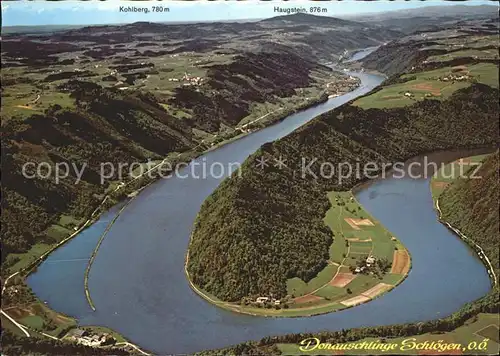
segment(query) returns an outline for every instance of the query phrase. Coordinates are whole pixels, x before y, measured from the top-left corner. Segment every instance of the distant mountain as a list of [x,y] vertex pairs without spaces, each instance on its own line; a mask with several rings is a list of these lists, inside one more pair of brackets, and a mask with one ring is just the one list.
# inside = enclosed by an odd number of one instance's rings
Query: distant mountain
[[478,6],[457,5],[453,6],[431,6],[422,8],[399,10],[382,13],[368,13],[350,16],[343,16],[343,18],[351,21],[390,28],[394,30],[402,31],[408,33],[437,25],[441,26],[449,22],[485,18],[498,18],[499,14],[499,7],[495,5],[482,5]]
[[284,23],[293,24],[303,24],[321,26],[329,25],[334,26],[344,26],[365,27],[366,25],[355,21],[347,20],[334,17],[324,16],[319,16],[302,13],[297,13],[297,14],[277,16],[259,21],[259,23],[271,23],[280,24]]
[[75,29],[84,27],[86,25],[44,25],[42,26],[8,26],[2,27],[2,32],[5,36],[5,34],[21,33],[27,34],[44,33],[49,33],[58,31],[62,31],[71,29]]
[[498,15],[499,6],[495,5],[481,5],[477,6],[459,5],[453,6],[431,6],[420,8],[398,10],[382,13],[368,13],[342,17],[346,19],[351,19],[354,21],[371,21],[398,18],[427,17],[434,17],[438,18],[443,17],[472,17],[492,15]]

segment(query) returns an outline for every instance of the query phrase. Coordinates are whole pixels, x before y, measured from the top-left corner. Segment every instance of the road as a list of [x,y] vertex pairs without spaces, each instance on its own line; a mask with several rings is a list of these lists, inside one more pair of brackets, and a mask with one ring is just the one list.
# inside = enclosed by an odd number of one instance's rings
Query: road
[[236,127],[235,126],[235,130],[241,130],[252,124],[257,122],[263,119],[271,114],[272,114],[281,110],[283,110],[283,108],[279,108],[262,116],[252,121],[240,126]]
[[10,320],[13,324],[14,324],[28,337],[30,337],[30,335],[23,325],[15,321],[15,320],[2,310],[0,310],[0,313]]
[[144,355],[146,355],[150,356],[151,354],[145,352],[135,345],[127,342],[119,342],[121,343],[116,343],[115,346],[128,346],[133,348],[139,352]]

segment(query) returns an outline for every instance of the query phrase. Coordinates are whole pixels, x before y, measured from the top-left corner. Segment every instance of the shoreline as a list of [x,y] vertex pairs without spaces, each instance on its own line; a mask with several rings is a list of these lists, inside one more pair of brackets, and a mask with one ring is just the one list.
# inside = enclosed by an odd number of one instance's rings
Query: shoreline
[[[122,185],[118,185],[114,190],[106,194],[84,223],[71,234],[50,248],[28,265],[6,276],[2,290],[2,294],[7,286],[7,282],[13,277],[17,275],[21,276],[25,285],[29,288],[29,286],[26,282],[26,278],[34,272],[40,264],[46,260],[50,254],[70,241],[96,222],[100,218],[102,214],[123,201],[123,199],[113,199],[112,195],[120,190],[121,191],[129,184],[134,182],[139,179],[143,178],[145,174],[156,169],[166,162],[167,158],[164,158],[161,163],[146,172],[142,175],[131,180]],[[192,148],[188,151],[181,153],[186,154],[191,158],[182,161],[188,163],[203,155],[220,148],[234,141],[283,121],[289,116],[323,103],[329,100],[326,90],[318,97],[310,101],[295,108],[281,111],[277,116],[266,122],[264,126],[254,128],[238,134],[212,146],[201,152],[196,152],[196,149],[201,146],[203,142]],[[88,290],[88,276],[92,262],[106,234],[105,232],[101,237],[89,260],[89,264],[84,275],[84,285],[86,298],[92,310],[96,310]],[[113,222],[109,227],[110,228],[121,213],[138,194],[142,190],[159,181],[161,177],[156,177],[149,181],[147,180],[132,192],[128,195],[132,197],[118,213]],[[34,299],[54,312],[65,317],[75,320],[77,328],[80,326],[75,318],[66,315],[51,308],[38,298],[35,294]],[[19,323],[21,331],[30,330],[27,326]],[[112,206],[102,209],[107,201],[113,201]],[[342,94],[347,94],[359,88],[359,85],[350,91]],[[11,317],[1,309],[2,313],[10,319]],[[128,343],[138,349],[140,348],[132,343]],[[115,332],[124,339],[127,339],[119,333]],[[45,337],[54,338],[54,336],[46,335]],[[177,157],[182,156],[179,153]]]
[[[121,185],[106,195],[96,208],[91,214],[88,220],[69,236],[65,238],[55,245],[51,247],[30,264],[6,276],[5,281],[18,274],[22,274],[26,272],[25,278],[35,271],[37,266],[41,264],[51,253],[68,242],[82,232],[85,228],[90,227],[93,223],[99,219],[104,212],[124,201],[124,199],[116,201],[108,208],[102,211],[98,212],[107,201],[111,199],[111,195],[119,190],[123,186]],[[203,155],[221,148],[230,143],[243,138],[254,133],[285,120],[289,116],[297,112],[308,109],[322,103],[328,101],[328,97],[321,98],[321,97],[295,109],[291,112],[281,115],[274,119],[265,126],[248,132],[242,132],[235,136],[227,139],[194,155],[188,160],[181,161],[188,164],[199,157]],[[130,194],[135,194],[164,178],[157,177],[142,185]],[[166,159],[164,159],[161,163],[147,171],[142,175],[126,182],[124,186],[137,180],[142,178],[146,174],[162,165]],[[184,152],[181,154],[189,154],[202,144],[197,145],[189,151]],[[357,88],[352,89],[356,90]]]
[[[486,269],[488,276],[492,285],[492,289],[498,286],[498,280],[491,262],[481,246],[477,243],[465,235],[462,231],[457,228],[453,226],[443,218],[443,213],[439,205],[439,195],[435,197],[432,193],[432,183],[437,178],[433,176],[429,181],[429,188],[431,191],[431,195],[433,202],[433,208],[437,213],[437,220],[442,224],[449,230],[451,231],[465,243],[470,249],[474,251],[477,256]],[[466,158],[467,156],[461,157]],[[494,152],[490,154],[495,154]]]
[[467,245],[474,251],[483,264],[492,283],[493,288],[498,285],[497,277],[492,266],[491,262],[484,252],[481,246],[473,241],[464,234],[458,229],[454,227],[442,218],[442,212],[438,205],[439,200],[436,199],[435,209],[438,213],[438,221],[451,231],[457,236]]
[[[241,314],[269,318],[294,318],[309,317],[326,314],[333,313],[366,304],[385,295],[393,290],[405,281],[412,269],[412,260],[410,252],[401,242],[399,239],[397,240],[409,257],[407,271],[398,282],[383,292],[369,299],[353,305],[347,305],[341,308],[335,308],[341,301],[336,301],[316,306],[312,306],[301,308],[296,308],[290,307],[286,309],[279,309],[279,310],[253,307],[242,306],[238,304],[220,300],[216,300],[209,296],[207,292],[195,285],[190,276],[188,269],[190,246],[193,238],[194,230],[191,233],[185,258],[184,269],[185,274],[191,288],[198,296],[215,306],[225,310]],[[354,200],[373,221],[378,221],[367,211],[363,207],[359,202],[354,195],[353,190],[351,190]],[[285,315],[288,313],[300,312],[304,311],[303,315]],[[350,295],[348,299],[361,296],[365,291],[355,295]],[[197,213],[194,224],[198,221],[199,215]],[[383,225],[379,223],[385,231],[389,232]],[[337,271],[339,273],[341,265]],[[275,311],[270,314],[269,311]],[[255,312],[257,310],[263,312]],[[324,284],[320,289],[325,286]],[[335,307],[331,309],[327,308]]]
[[121,208],[110,222],[100,237],[96,246],[93,251],[89,261],[86,268],[84,275],[84,288],[87,301],[92,310],[95,311],[96,309],[94,304],[90,295],[90,291],[88,287],[88,283],[89,275],[91,268],[99,249],[105,237],[121,214],[135,198],[138,195],[135,195],[127,201]]
[[[141,175],[119,185],[109,193],[104,192],[105,196],[93,211],[85,222],[71,234],[56,244],[40,255],[37,259],[26,266],[6,275],[5,281],[16,274],[21,274],[26,273],[25,277],[29,276],[48,256],[58,248],[62,246],[80,233],[86,228],[91,226],[106,211],[124,201],[125,199],[114,200],[114,204],[102,211],[99,211],[108,200],[112,199],[112,195],[128,185],[142,178],[148,173],[157,169],[161,166],[166,163],[169,157],[165,157],[161,162]],[[203,141],[196,146],[184,152],[178,154],[175,158],[177,158],[184,154],[190,156],[188,160],[181,159],[181,162],[188,164],[203,155],[216,150],[230,143],[240,139],[285,120],[289,116],[301,111],[306,110],[317,105],[324,103],[329,100],[326,89],[322,94],[306,103],[282,112],[271,120],[266,122],[266,124],[262,127],[251,128],[246,131],[241,131],[241,127],[235,127],[234,132],[240,131],[239,133],[209,147],[203,151],[197,153],[196,149],[203,145]],[[136,194],[150,185],[159,181],[163,177],[155,177],[141,185],[128,195]],[[350,91],[342,94],[343,95],[347,94],[361,87],[358,86]],[[278,111],[267,113],[272,114]]]
[[[213,299],[204,291],[196,286],[191,279],[187,267],[189,259],[189,251],[194,231],[194,229],[191,233],[185,260],[185,273],[189,283],[194,292],[207,301],[220,308],[237,313],[255,316],[268,317],[308,317],[318,315],[331,313],[344,310],[363,304],[367,303],[391,291],[405,281],[412,269],[412,258],[409,250],[405,248],[409,257],[409,266],[408,271],[401,280],[396,283],[392,288],[378,295],[371,299],[355,305],[324,311],[317,313],[311,312],[303,315],[293,316],[276,313],[265,313],[267,309],[263,308],[257,310],[263,310],[262,314],[246,310],[244,306],[231,305],[231,303]],[[439,212],[438,220],[459,237],[470,247],[475,251],[479,258],[485,266],[489,277],[494,288],[497,284],[497,278],[492,267],[491,263],[480,246],[476,244],[472,245],[468,242],[470,240],[457,229],[454,228],[449,224],[441,219],[441,212],[437,203],[433,208]],[[350,190],[359,206],[363,207],[355,197],[356,193],[377,181],[385,178],[379,177],[374,179],[367,179],[360,182],[353,186]],[[434,154],[452,152],[460,152],[462,149],[435,151],[425,153],[406,159],[405,162],[412,161],[428,154]],[[482,150],[490,148],[485,146],[468,149],[471,150]],[[294,311],[300,311],[300,308],[279,309],[293,312]],[[391,169],[389,168],[383,173],[390,177],[391,175]],[[315,308],[328,308],[329,304],[321,305]],[[370,213],[364,210],[374,221],[376,221]],[[198,214],[194,224],[195,226],[198,219]],[[310,307],[309,310],[314,310],[314,307]],[[331,306],[338,303],[333,302]],[[431,183],[433,178],[428,181]]]

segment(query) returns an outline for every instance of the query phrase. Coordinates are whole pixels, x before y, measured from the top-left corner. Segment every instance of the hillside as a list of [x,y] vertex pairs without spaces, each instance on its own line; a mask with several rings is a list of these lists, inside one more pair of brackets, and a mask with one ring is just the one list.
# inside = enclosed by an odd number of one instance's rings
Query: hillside
[[[353,167],[358,163],[361,167],[371,161],[379,165],[397,162],[426,152],[455,148],[494,146],[498,141],[498,80],[490,75],[499,71],[495,65],[487,63],[485,67],[448,67],[447,60],[434,63],[439,73],[427,72],[424,64],[415,70],[422,78],[408,74],[395,75],[393,79],[364,97],[322,115],[281,140],[266,144],[245,162],[241,178],[226,180],[205,202],[200,211],[190,245],[188,270],[194,284],[211,294],[225,301],[240,301],[242,297],[263,295],[286,296],[286,280],[297,277],[308,283],[327,263],[329,246],[336,237],[322,222],[329,205],[326,193],[333,190],[346,191],[363,179],[352,175],[339,182],[339,171],[328,171],[328,178],[322,178],[318,173],[323,162],[347,162]],[[287,163],[285,168],[269,167],[262,169],[255,168],[254,161],[262,156],[269,162],[279,159]],[[312,167],[312,174],[304,172],[301,156],[307,159],[317,158]],[[459,75],[468,80],[444,84],[443,77]],[[481,71],[486,68],[490,76]]]
[[[121,179],[129,179],[129,166],[134,162],[157,162],[169,155],[184,154],[188,158],[218,142],[239,134],[235,129],[241,120],[250,116],[257,105],[271,103],[284,104],[288,97],[303,106],[305,102],[297,97],[296,88],[309,88],[318,101],[323,94],[322,83],[311,77],[332,78],[338,76],[326,68],[291,53],[265,52],[238,56],[230,63],[212,65],[206,70],[205,82],[197,86],[181,86],[174,88],[171,96],[152,90],[138,90],[130,91],[108,86],[103,82],[91,82],[91,78],[82,78],[79,71],[76,76],[53,74],[44,76],[29,74],[23,78],[8,73],[4,74],[3,99],[7,106],[2,107],[3,195],[3,254],[25,252],[36,242],[55,243],[95,208],[102,195]],[[85,166],[81,182],[75,185],[76,173],[71,169],[72,179],[63,179],[58,185],[54,179],[29,179],[23,176],[23,165],[30,162],[46,162],[53,168],[58,164],[66,163],[80,169]],[[126,168],[120,177],[118,172],[101,183],[101,166],[104,162],[115,167],[122,163]],[[115,65],[117,72],[127,76],[134,64]],[[59,221],[67,215],[72,220],[68,225]],[[37,96],[42,99],[35,104],[28,102]],[[28,92],[27,85],[32,86],[34,93]],[[154,64],[139,67],[155,68]]]
[[[17,33],[6,34],[2,39],[2,158],[3,162],[2,203],[3,268],[24,266],[23,258],[32,259],[67,236],[85,221],[103,198],[124,182],[130,181],[149,163],[156,166],[165,158],[169,162],[188,161],[202,152],[237,136],[267,125],[299,109],[327,99],[327,95],[352,90],[354,84],[343,74],[319,64],[319,59],[333,59],[345,50],[376,44],[394,38],[395,32],[373,29],[369,35],[354,32],[361,26],[353,22],[347,25],[315,24],[312,16],[309,24],[259,23],[233,23],[163,24],[140,22],[124,25],[90,26],[51,32]],[[69,177],[58,182],[54,177],[30,179],[23,175],[23,165],[28,164],[28,175],[35,173],[35,166],[42,163],[53,173],[56,165],[69,165]],[[345,37],[309,44],[308,37],[328,30],[349,33],[350,41],[345,42]],[[101,181],[102,164],[116,167],[122,163],[123,170]],[[115,201],[146,183],[148,179],[142,179],[113,195]],[[339,92],[331,92],[326,83],[334,83]],[[80,180],[78,172],[84,167]]]
[[[284,139],[272,144],[264,145],[261,151],[250,157],[244,167],[242,178],[226,180],[204,204],[200,212],[190,248],[189,270],[195,284],[224,300],[236,301],[245,296],[270,293],[281,296],[286,295],[286,279],[296,277],[308,281],[325,266],[332,235],[322,221],[329,204],[326,193],[331,190],[348,190],[360,181],[352,177],[339,186],[337,173],[330,179],[301,178],[301,164],[297,156],[298,149],[301,157],[319,157],[315,170],[323,162],[349,162],[354,166],[358,161],[362,165],[368,162],[385,163],[407,159],[424,152],[449,148],[493,145],[498,141],[496,97],[499,91],[483,85],[476,85],[468,89],[461,90],[443,103],[429,100],[402,109],[364,110],[351,106],[346,106],[323,115]],[[250,163],[262,155],[271,160],[280,156],[287,161],[287,168],[283,170],[269,168],[264,171],[253,168]],[[481,117],[481,123],[477,122],[476,117]]]
[[377,26],[383,26],[409,34],[415,31],[428,30],[433,30],[450,25],[457,21],[466,21],[480,19],[498,19],[498,6],[493,5],[479,5],[473,6],[465,5],[443,6],[435,5],[421,8],[400,10],[369,14],[346,16],[344,18],[354,21]]
[[[476,337],[481,340],[485,337],[480,333],[487,328],[495,330],[494,326],[498,327],[499,321],[498,317],[499,297],[498,287],[478,302],[466,305],[460,310],[448,317],[424,322],[372,327],[311,334],[291,334],[265,338],[259,341],[251,341],[220,350],[204,351],[199,355],[217,355],[221,353],[249,354],[256,355],[277,354],[288,355],[304,353],[299,350],[300,342],[308,337],[313,337],[332,343],[362,342],[364,338],[386,339],[391,343],[397,343],[402,338],[415,337],[423,341],[452,339],[456,342],[468,342]],[[478,171],[473,174],[481,179],[449,178],[453,181],[441,194],[439,200],[444,220],[458,228],[476,243],[480,245],[489,257],[498,276],[500,259],[498,254],[499,228],[499,205],[498,201],[499,193],[499,151],[486,157]],[[488,354],[498,354],[498,336],[493,332],[492,342],[488,344]],[[471,176],[472,172],[468,171],[464,176]],[[477,170],[474,165],[471,170]]]
[[498,244],[500,235],[499,222],[499,197],[500,191],[499,184],[499,156],[498,152],[488,156],[482,164],[480,168],[474,176],[482,178],[456,179],[452,184],[448,186],[440,196],[439,201],[440,207],[443,214],[443,219],[458,229],[482,247],[494,266],[497,277],[500,271],[499,263],[500,263]]
[[304,13],[297,13],[295,14],[278,16],[262,20],[259,22],[267,24],[281,23],[304,24],[314,26],[321,26],[326,25],[334,27],[343,26],[347,26],[361,28],[367,26],[359,22],[346,20],[339,18],[327,16],[316,16]]
[[488,58],[476,58],[479,54],[465,49],[474,49],[485,50],[491,49],[494,53],[498,45],[498,22],[494,19],[467,21],[458,25],[455,23],[442,27],[437,30],[423,30],[390,42],[382,46],[376,51],[362,59],[363,68],[381,71],[391,77],[402,72],[415,72],[442,66],[442,60],[437,64],[433,61],[426,60],[440,55],[449,57],[448,64],[452,65],[471,64],[478,63]]

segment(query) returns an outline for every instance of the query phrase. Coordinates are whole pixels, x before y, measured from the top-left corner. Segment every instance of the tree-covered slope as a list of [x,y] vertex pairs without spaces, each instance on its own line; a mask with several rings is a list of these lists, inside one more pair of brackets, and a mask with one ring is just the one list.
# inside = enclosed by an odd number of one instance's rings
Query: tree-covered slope
[[[476,84],[456,92],[447,101],[425,100],[403,108],[366,110],[350,105],[345,105],[322,115],[283,139],[263,146],[260,151],[249,158],[242,170],[242,177],[226,180],[205,203],[200,212],[190,245],[188,270],[194,284],[224,300],[235,301],[245,296],[274,294],[280,296],[286,295],[286,280],[296,276],[308,282],[327,263],[328,247],[335,236],[323,225],[322,220],[329,204],[326,193],[332,190],[344,190],[352,188],[361,179],[353,175],[338,182],[338,172],[334,172],[329,178],[320,178],[318,167],[323,162],[349,162],[352,166],[374,162],[380,164],[404,160],[425,152],[461,147],[492,146],[498,141],[498,90],[482,84]],[[280,157],[286,161],[287,167],[282,169],[272,167],[262,170],[255,167],[254,160],[262,154],[270,162]],[[310,170],[315,174],[303,173],[302,157],[309,160],[317,158]]]
[[[289,21],[180,24],[139,22],[125,25],[101,25],[47,32],[34,29],[34,33],[10,33],[2,37],[2,204],[3,272],[16,264],[17,257],[7,258],[9,254],[27,253],[37,244],[51,245],[70,235],[74,228],[81,225],[104,197],[121,181],[130,180],[127,173],[100,184],[100,164],[113,165],[145,164],[149,160],[158,163],[167,156],[187,160],[215,145],[241,134],[239,126],[255,121],[247,130],[263,126],[295,110],[327,98],[326,83],[341,82],[348,77],[318,63],[337,58],[344,50],[376,45],[397,37],[398,32],[363,24],[332,19],[324,23],[320,16],[288,16]],[[52,177],[29,179],[21,175],[24,163],[43,164],[53,170],[57,163],[73,164],[79,169],[86,165],[81,182],[74,185],[74,179],[66,179],[57,184]]]
[[[129,165],[153,161],[158,162],[170,154],[181,153],[195,155],[194,146],[199,153],[211,146],[193,133],[202,130],[208,135],[219,135],[222,141],[225,134],[218,131],[222,126],[233,132],[239,121],[251,113],[253,104],[271,102],[296,95],[295,89],[315,85],[312,72],[331,73],[330,69],[292,53],[284,52],[264,52],[257,54],[239,55],[232,63],[210,66],[205,83],[197,87],[183,86],[176,89],[169,100],[153,90],[121,90],[92,82],[85,78],[58,80],[50,84],[59,94],[68,96],[67,106],[52,104],[42,112],[23,117],[8,114],[14,104],[2,108],[2,162],[3,166],[2,195],[2,219],[3,255],[24,252],[37,243],[54,243],[58,241],[45,233],[49,227],[59,221],[61,215],[71,216],[78,220],[85,218],[95,208],[112,181],[129,180]],[[82,180],[75,185],[76,173],[71,169],[71,177],[56,182],[53,175],[45,179],[35,174],[35,165],[44,163],[53,173],[56,165],[65,163],[83,170]],[[115,168],[115,175],[101,182],[102,165]],[[172,108],[193,112],[191,116],[181,119],[172,115]],[[8,76],[7,88],[18,85],[24,78]],[[116,70],[128,71],[132,67],[149,65],[144,63],[116,66]],[[35,179],[26,178],[22,168],[28,163],[28,175],[36,175]],[[34,85],[48,89],[42,80]],[[121,164],[124,168],[120,177],[117,172]],[[8,94],[2,93],[6,99],[12,99]]]
[[[498,151],[485,159],[480,168],[473,176],[482,178],[458,178],[441,193],[439,201],[443,219],[461,230],[469,238],[481,246],[490,260],[498,277],[499,269],[499,167],[499,155]],[[478,321],[478,313],[492,313],[491,318],[498,314],[500,296],[497,287],[481,299],[465,305],[459,310],[448,317],[429,321],[394,325],[360,328],[338,331],[307,334],[291,334],[279,336],[266,337],[257,342],[249,341],[220,350],[206,351],[199,355],[240,354],[282,354],[277,348],[278,343],[297,344],[309,337],[316,337],[324,342],[337,343],[351,342],[369,337],[378,339],[382,338],[413,337],[427,333],[446,335],[445,332],[450,332],[463,325],[469,327]],[[476,167],[472,167],[464,176],[471,177]],[[479,318],[489,317],[490,314],[482,314]]]
[[445,190],[439,198],[439,202],[442,213],[442,218],[453,226],[459,229],[468,237],[481,246],[490,260],[498,277],[499,271],[499,244],[500,240],[499,219],[499,195],[500,191],[499,182],[499,156],[498,152],[488,156],[474,176],[468,175],[470,178],[458,178],[449,186]]

